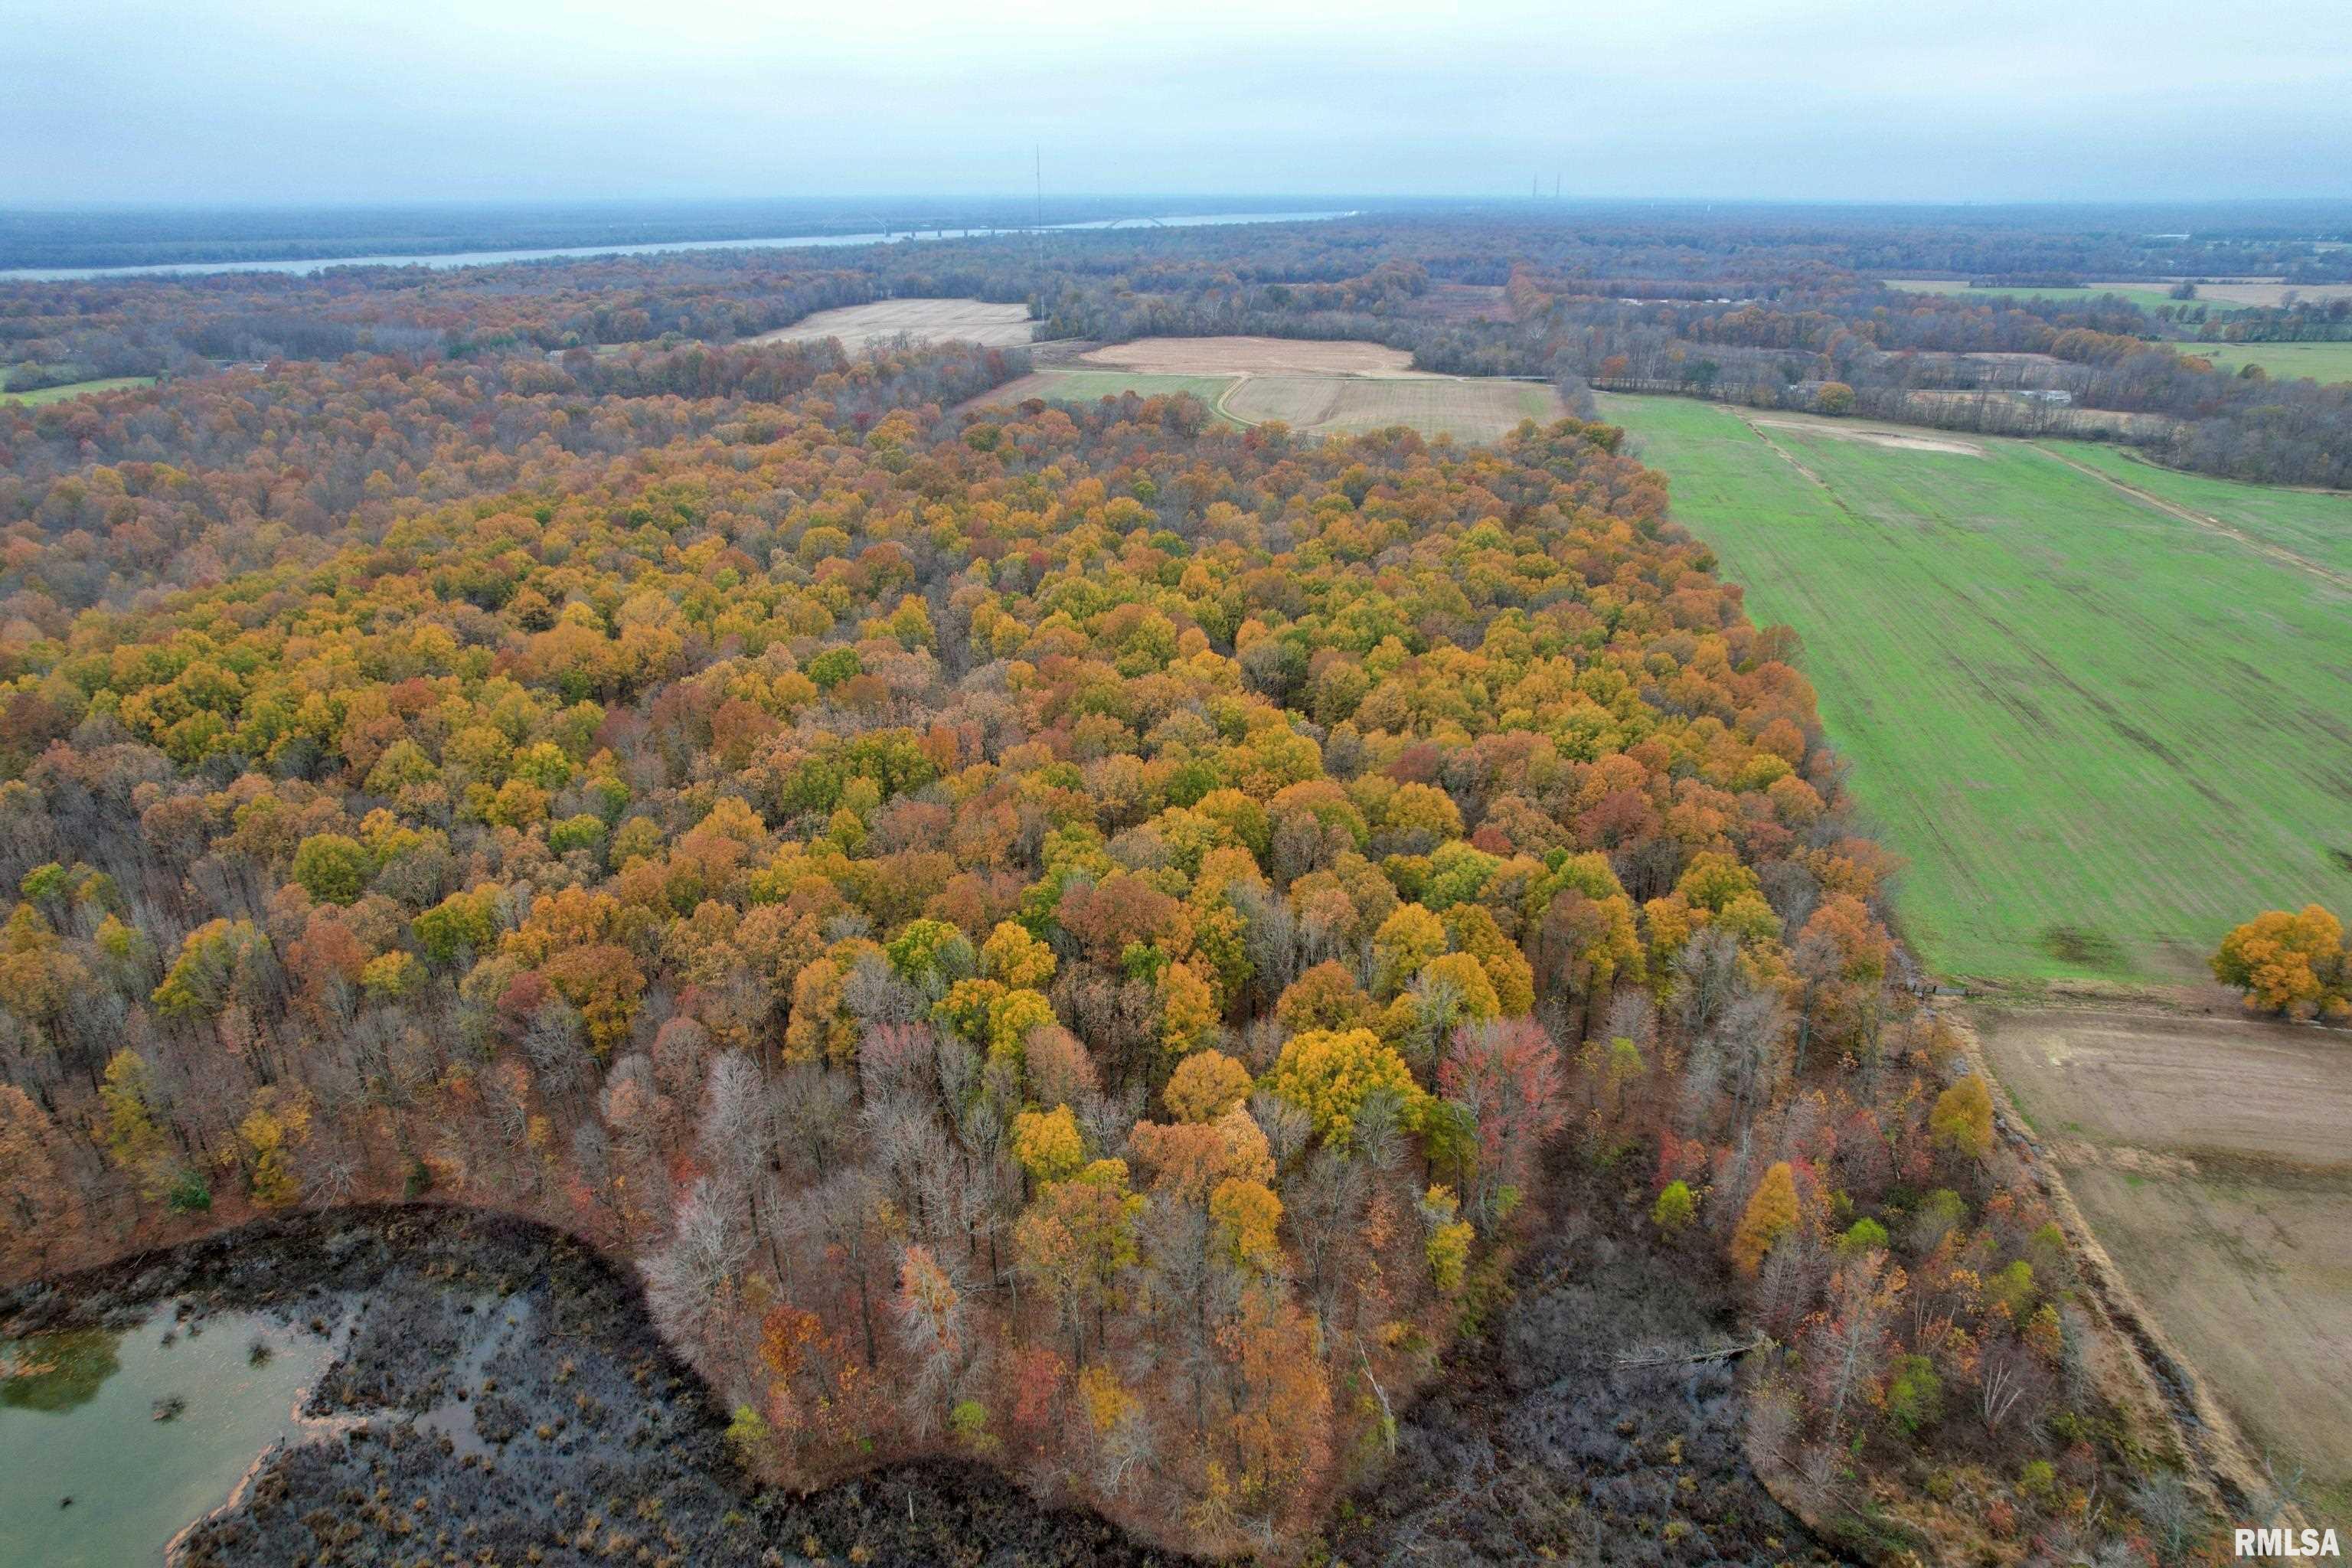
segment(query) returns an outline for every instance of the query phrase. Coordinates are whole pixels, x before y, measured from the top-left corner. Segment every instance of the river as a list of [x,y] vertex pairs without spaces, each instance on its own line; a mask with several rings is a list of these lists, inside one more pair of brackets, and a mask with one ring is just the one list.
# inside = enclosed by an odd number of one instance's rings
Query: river
[[[598,258],[726,249],[833,247],[1000,237],[1032,232],[1024,228],[961,228],[924,232],[785,237],[466,252],[407,256],[387,255],[276,260],[194,262],[104,268],[30,268],[0,269],[0,281],[46,281],[263,272],[304,275],[339,267],[420,267],[440,269],[573,258]],[[1118,228],[1180,227],[1326,220],[1354,216],[1352,210],[1190,215],[1102,220],[1045,226],[1045,233]]]

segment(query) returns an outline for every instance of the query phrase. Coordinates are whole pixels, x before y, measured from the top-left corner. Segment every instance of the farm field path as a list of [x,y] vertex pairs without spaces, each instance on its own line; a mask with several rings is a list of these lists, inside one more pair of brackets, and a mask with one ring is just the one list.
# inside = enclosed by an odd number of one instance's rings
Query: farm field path
[[2193,510],[2341,574],[2352,574],[2352,492],[2248,483],[2165,468],[2125,448],[2093,443],[2065,442],[2054,446],[2073,463],[2119,480],[2130,489]]
[[2352,588],[2352,573],[2342,572],[2306,558],[2281,545],[2240,530],[2210,514],[2198,511],[2143,489],[2123,479],[2080,461],[2053,447],[2042,445],[2040,448],[2057,460],[2144,502],[2195,525],[2237,542],[2293,569],[2306,572],[2340,587]]
[[[1795,626],[1830,740],[1845,760],[1864,814],[1906,865],[1895,891],[1904,931],[1927,965],[1946,976],[2011,984],[2069,981],[2137,987],[2203,980],[2205,957],[2229,927],[2262,908],[2352,902],[2352,588],[2249,547],[2249,537],[2316,560],[2336,499],[2262,492],[2259,506],[2200,506],[2154,481],[2128,489],[2032,442],[1971,437],[1981,455],[1883,445],[1801,425],[1758,426],[1727,407],[1685,399],[1611,396],[1604,414],[1630,428],[1638,455],[1668,476],[1675,517],[1717,551],[1758,621]],[[2220,519],[2226,530],[2192,523],[2156,498]],[[2060,444],[2100,469],[2096,447]]]

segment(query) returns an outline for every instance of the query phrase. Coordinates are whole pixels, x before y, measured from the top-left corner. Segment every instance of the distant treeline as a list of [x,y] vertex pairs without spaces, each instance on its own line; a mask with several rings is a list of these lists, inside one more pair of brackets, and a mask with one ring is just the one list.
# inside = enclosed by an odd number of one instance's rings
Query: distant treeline
[[[1116,342],[1145,336],[1236,333],[1375,341],[1411,352],[1421,368],[1453,374],[1643,380],[1770,403],[1829,381],[1852,386],[1866,406],[1924,406],[1917,391],[2039,390],[2073,407],[2161,419],[2068,419],[2069,425],[2123,427],[2169,462],[2247,480],[2352,485],[2352,388],[2232,374],[2182,359],[2191,331],[2258,342],[2342,332],[2346,308],[2333,301],[2200,321],[2193,300],[2149,311],[2112,292],[2047,298],[1905,292],[1879,280],[1888,273],[2008,278],[2245,273],[2352,277],[2352,251],[2321,249],[2314,238],[2344,216],[2318,213],[2302,236],[2156,231],[2171,215],[2133,215],[2148,228],[2064,231],[2067,221],[2117,223],[2095,214],[1973,214],[1519,206],[1407,210],[1313,223],[1024,235],[939,245],[636,256],[462,269],[373,268],[300,278],[272,274],[0,286],[0,374],[123,375],[203,372],[223,362],[333,359],[354,352],[467,358],[621,344],[740,341],[827,308],[892,297],[964,297],[1031,305],[1044,338]],[[2014,398],[1936,399],[1934,423],[1994,431],[2050,416]],[[1467,318],[1435,293],[1443,284],[1497,288],[1494,311]]]

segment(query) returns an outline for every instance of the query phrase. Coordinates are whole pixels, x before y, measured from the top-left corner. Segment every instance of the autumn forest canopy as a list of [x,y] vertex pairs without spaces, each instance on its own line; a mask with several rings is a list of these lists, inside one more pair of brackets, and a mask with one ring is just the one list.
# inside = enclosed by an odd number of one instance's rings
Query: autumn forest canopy
[[[1398,430],[1330,440],[1222,426],[1196,397],[1129,395],[1078,408],[991,396],[1030,368],[1024,350],[740,342],[823,308],[914,293],[1031,300],[1049,339],[1213,331],[1379,339],[1452,371],[1732,378],[1910,387],[1941,348],[2031,351],[2179,420],[2172,457],[2342,482],[2347,388],[2254,386],[2193,366],[2137,306],[1896,299],[1856,268],[2111,268],[2126,247],[1913,228],[1828,241],[1794,225],[1743,249],[1672,220],[1627,217],[1594,237],[1418,218],[1080,240],[1043,277],[1024,242],[787,258],[753,253],[447,272],[0,284],[0,356],[163,383],[0,414],[0,1266],[20,1279],[287,1208],[426,1198],[536,1216],[635,1267],[662,1331],[718,1392],[746,1477],[805,1488],[912,1454],[952,1454],[1184,1551],[1297,1558],[1391,1460],[1413,1395],[1485,1340],[1528,1237],[1572,1209],[1720,1311],[1754,1470],[1828,1547],[1863,1556],[1973,1542],[1990,1560],[2177,1561],[2182,1487],[2138,1447],[2060,1218],[1996,1131],[1992,1098],[1957,1032],[1917,994],[1885,920],[1895,864],[1855,821],[1787,626],[1759,627],[1612,427],[1571,417],[1471,447]],[[2235,951],[2282,985],[2342,996],[2341,929],[2263,930]],[[1722,1519],[1612,1499],[1600,1415],[1578,1504],[1663,1553]]]

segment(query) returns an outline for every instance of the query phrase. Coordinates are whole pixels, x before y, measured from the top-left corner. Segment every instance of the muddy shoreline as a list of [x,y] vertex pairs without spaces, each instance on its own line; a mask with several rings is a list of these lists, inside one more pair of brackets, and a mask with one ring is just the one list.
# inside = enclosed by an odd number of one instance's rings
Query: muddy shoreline
[[1042,1505],[1004,1478],[976,1465],[937,1458],[904,1463],[802,1497],[751,1482],[725,1446],[725,1415],[701,1380],[655,1332],[635,1279],[573,1237],[512,1216],[436,1205],[382,1205],[274,1217],[59,1279],[0,1290],[0,1332],[127,1326],[166,1301],[197,1318],[232,1310],[261,1311],[323,1334],[349,1317],[349,1339],[310,1391],[305,1415],[339,1418],[340,1432],[266,1454],[240,1497],[185,1531],[176,1561],[200,1568],[372,1561],[380,1551],[546,1563],[629,1561],[761,1564],[852,1553],[871,1564],[1173,1564],[1186,1560],[1135,1542],[1097,1515]]
[[[0,1333],[125,1325],[167,1302],[191,1316],[250,1310],[341,1342],[302,1408],[320,1438],[269,1451],[235,1500],[184,1531],[178,1562],[197,1568],[367,1562],[380,1552],[501,1562],[772,1564],[825,1558],[886,1565],[1162,1565],[1191,1560],[1136,1541],[1094,1512],[1047,1505],[988,1467],[943,1458],[897,1463],[803,1496],[756,1484],[725,1445],[726,1415],[702,1380],[655,1331],[635,1277],[577,1237],[510,1215],[422,1203],[277,1216],[56,1279],[0,1290]],[[1724,1341],[1730,1300],[1624,1216],[1607,1178],[1555,1152],[1551,1217],[1523,1243],[1507,1279],[1494,1279],[1482,1333],[1455,1346],[1421,1399],[1398,1413],[1394,1458],[1339,1502],[1323,1535],[1335,1563],[1515,1563],[1541,1552],[1573,1562],[1777,1563],[1832,1559],[1748,1468],[1743,1445],[1744,1399],[1729,1363],[1624,1366],[1629,1352],[1700,1349]]]

